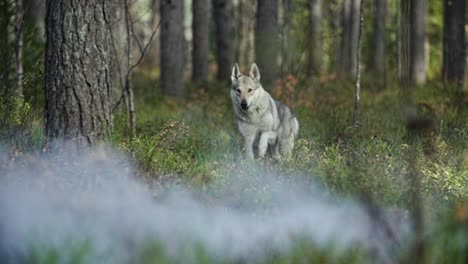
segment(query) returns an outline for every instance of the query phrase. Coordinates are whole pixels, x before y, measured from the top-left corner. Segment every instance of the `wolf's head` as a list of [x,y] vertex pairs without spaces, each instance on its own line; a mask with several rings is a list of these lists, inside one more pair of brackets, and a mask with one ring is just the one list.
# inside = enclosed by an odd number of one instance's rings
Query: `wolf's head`
[[231,88],[231,96],[235,105],[236,104],[241,109],[245,111],[249,109],[252,104],[253,99],[258,95],[257,90],[261,87],[260,80],[260,73],[257,64],[253,63],[250,70],[249,76],[244,75],[240,72],[238,64],[236,63],[232,71],[231,79],[232,83]]

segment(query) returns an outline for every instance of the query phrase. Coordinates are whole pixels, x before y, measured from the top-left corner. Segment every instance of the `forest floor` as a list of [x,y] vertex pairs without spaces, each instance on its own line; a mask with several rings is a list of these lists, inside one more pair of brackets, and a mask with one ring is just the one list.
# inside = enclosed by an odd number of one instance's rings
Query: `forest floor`
[[[268,192],[268,186],[260,182],[259,175],[275,177],[281,181],[310,181],[327,196],[353,197],[369,201],[377,207],[398,208],[405,212],[411,211],[411,171],[419,175],[425,215],[450,227],[439,234],[427,234],[426,240],[431,263],[463,263],[468,257],[463,251],[468,247],[467,240],[448,249],[444,244],[461,232],[467,232],[468,210],[468,115],[465,109],[455,106],[453,98],[447,90],[437,83],[430,83],[423,87],[414,88],[411,93],[411,105],[403,103],[399,85],[390,84],[379,90],[369,80],[363,79],[359,123],[359,127],[353,128],[351,124],[354,95],[354,86],[350,83],[342,83],[332,80],[300,82],[291,75],[269,87],[264,87],[276,98],[291,106],[300,123],[300,134],[292,157],[283,161],[261,160],[251,161],[244,159],[230,99],[229,85],[212,82],[201,84],[187,84],[187,98],[179,99],[163,96],[157,86],[157,79],[140,72],[135,75],[134,83],[137,120],[136,137],[130,138],[127,116],[123,110],[114,115],[112,144],[127,155],[135,165],[138,177],[156,192],[156,196],[166,189],[182,185],[202,192],[207,203],[220,200],[235,207],[245,206],[247,196],[258,204],[265,204],[264,193]],[[319,250],[314,251],[308,242],[299,241],[289,253],[280,255],[274,254],[259,262],[268,263],[304,263],[310,261],[333,263],[373,263],[372,259],[357,249],[351,249],[338,257]],[[21,125],[14,131],[23,131],[21,137],[4,135],[10,150],[20,159],[23,152],[40,150],[42,134],[42,121],[40,109],[36,114],[26,114],[36,110],[33,104],[17,113],[17,117],[9,121]],[[155,253],[159,251],[151,247],[141,249],[142,263],[172,263]],[[424,120],[424,125],[416,128],[417,133],[409,133],[408,119],[415,120]],[[226,263],[209,258],[201,253],[196,263]],[[407,252],[403,252],[400,261],[411,263]],[[445,255],[440,253],[449,249],[453,254]],[[31,254],[32,260],[38,260],[36,255]],[[245,181],[248,177],[259,181]],[[38,261],[44,263],[55,263],[48,261]]]

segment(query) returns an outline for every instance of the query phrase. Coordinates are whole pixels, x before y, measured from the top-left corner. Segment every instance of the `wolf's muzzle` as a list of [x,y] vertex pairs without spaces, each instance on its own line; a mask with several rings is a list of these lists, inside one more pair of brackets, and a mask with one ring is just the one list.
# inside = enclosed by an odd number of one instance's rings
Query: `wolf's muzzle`
[[248,105],[246,101],[244,100],[242,100],[240,106],[241,104],[241,107],[243,110],[247,110],[248,109]]

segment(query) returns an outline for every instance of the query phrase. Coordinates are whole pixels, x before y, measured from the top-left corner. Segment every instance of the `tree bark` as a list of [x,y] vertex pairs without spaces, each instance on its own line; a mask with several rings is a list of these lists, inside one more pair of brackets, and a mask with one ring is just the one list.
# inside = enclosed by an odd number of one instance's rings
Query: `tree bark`
[[195,81],[203,81],[207,80],[208,76],[208,66],[209,44],[209,32],[210,10],[210,5],[208,0],[194,0],[192,4],[193,12],[193,38],[192,79]]
[[410,78],[412,82],[419,85],[425,83],[426,77],[426,67],[425,44],[425,34],[426,0],[411,0],[410,3],[410,71]]
[[267,85],[272,83],[278,76],[278,67],[277,63],[279,47],[278,14],[278,0],[257,0],[257,7],[256,21],[255,34],[255,40],[256,62],[262,69],[262,83]]
[[15,74],[16,86],[11,95],[18,98],[23,98],[23,39],[24,17],[23,0],[16,0],[15,24]]
[[385,25],[386,19],[386,0],[374,0],[374,14],[372,44],[372,49],[371,68],[375,75],[374,76],[380,85],[383,85],[385,82],[385,74],[386,68],[385,49],[386,42],[385,37],[386,29]]
[[215,25],[216,50],[217,64],[218,67],[217,78],[219,81],[230,82],[231,69],[233,65],[234,51],[232,45],[232,41],[233,41],[231,36],[232,30],[231,12],[232,4],[231,0],[213,0],[213,10]]
[[184,12],[183,1],[167,0],[161,0],[161,83],[161,87],[166,94],[174,96],[184,96],[184,85],[183,81],[184,67],[184,27],[183,23],[184,19]]
[[309,35],[310,33],[310,44],[311,46],[309,54],[308,73],[309,75],[314,74],[319,74],[323,69],[323,54],[322,23],[322,0],[310,0],[309,4],[310,18]]
[[442,74],[444,83],[448,84],[451,83],[461,87],[463,85],[466,63],[465,59],[466,55],[466,37],[465,33],[466,17],[466,7],[465,0],[444,0],[444,16],[443,39],[443,63]]
[[107,0],[90,0],[86,2],[78,0],[47,0],[46,31],[45,80],[45,133],[48,140],[61,139],[72,142],[78,146],[95,146],[100,140],[108,138],[111,128],[110,93],[111,89],[110,62],[110,31],[107,25],[109,18],[109,8]]

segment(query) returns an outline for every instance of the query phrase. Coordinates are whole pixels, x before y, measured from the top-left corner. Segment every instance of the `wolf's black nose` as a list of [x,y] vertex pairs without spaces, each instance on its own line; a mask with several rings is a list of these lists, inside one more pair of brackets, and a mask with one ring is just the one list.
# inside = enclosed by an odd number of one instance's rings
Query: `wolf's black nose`
[[244,100],[242,100],[241,103],[241,107],[243,110],[247,110],[248,108],[247,102]]

